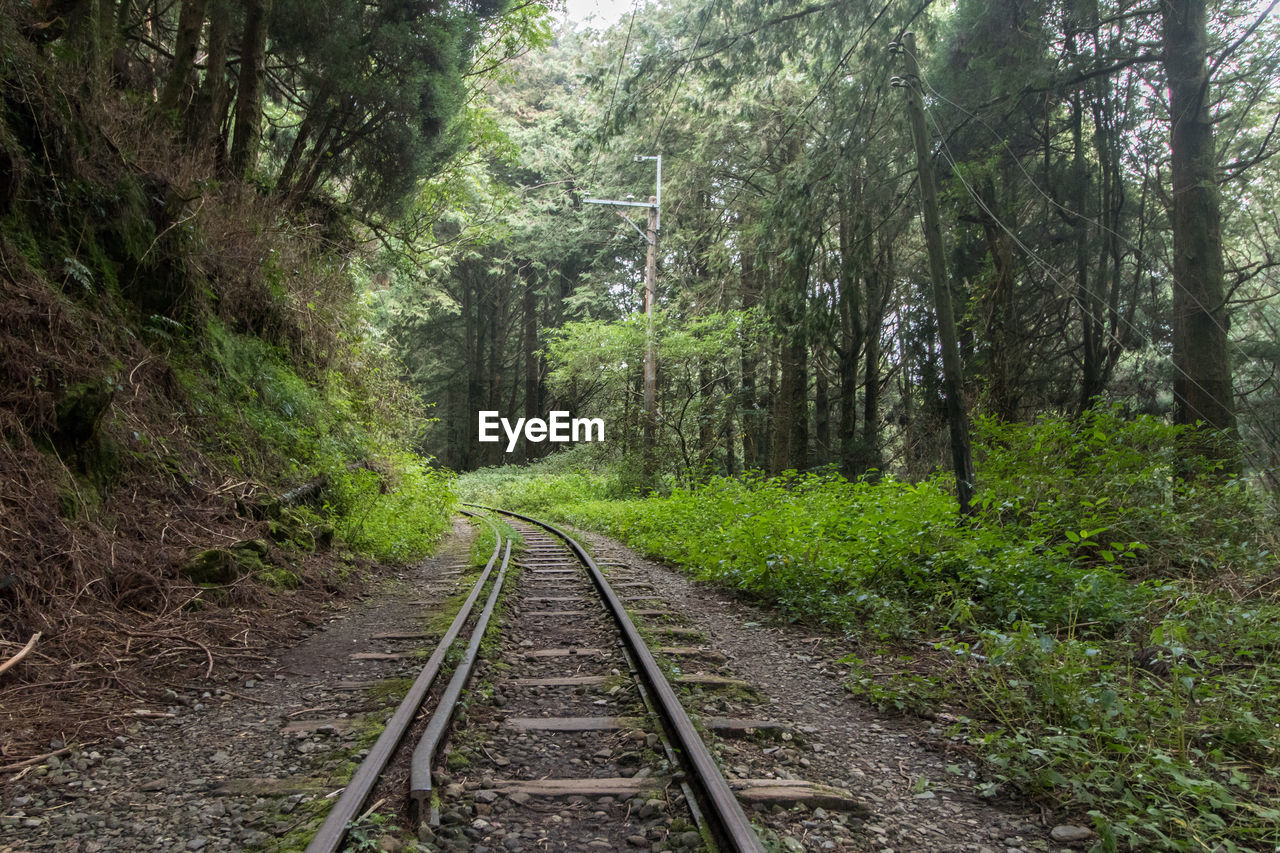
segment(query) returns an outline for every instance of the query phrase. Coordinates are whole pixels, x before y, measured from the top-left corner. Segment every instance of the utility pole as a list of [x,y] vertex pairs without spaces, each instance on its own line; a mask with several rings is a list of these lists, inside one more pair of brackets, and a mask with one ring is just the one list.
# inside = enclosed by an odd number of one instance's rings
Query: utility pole
[[645,474],[651,474],[654,466],[653,459],[656,436],[656,361],[654,323],[654,307],[656,299],[656,248],[659,210],[656,196],[650,196],[648,214],[644,311],[646,318],[646,347],[644,363],[644,436]]
[[662,155],[648,156],[635,156],[634,161],[656,161],[656,174],[655,193],[647,202],[625,201],[590,198],[583,199],[586,203],[605,204],[626,207],[646,207],[648,211],[647,229],[643,232],[623,211],[617,211],[646,241],[645,289],[643,308],[646,319],[646,346],[643,369],[643,412],[644,472],[647,477],[654,472],[654,451],[656,443],[656,349],[654,323],[654,310],[656,302],[657,256],[657,239],[660,223]]
[[923,227],[930,268],[943,362],[943,384],[960,515],[970,515],[974,486],[974,475],[966,409],[963,399],[963,375],[942,239],[936,187],[929,142],[926,131],[921,81],[919,74],[914,33],[905,32],[900,43],[890,43],[890,51],[904,55],[905,76],[892,78],[892,86],[906,89],[908,113],[917,161],[923,218]]

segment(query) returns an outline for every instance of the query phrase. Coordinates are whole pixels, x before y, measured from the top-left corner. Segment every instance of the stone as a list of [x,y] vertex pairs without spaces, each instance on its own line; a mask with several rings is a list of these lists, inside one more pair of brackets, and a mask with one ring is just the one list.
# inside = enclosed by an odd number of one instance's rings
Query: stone
[[1050,837],[1055,841],[1067,843],[1067,842],[1086,841],[1094,835],[1093,831],[1087,828],[1075,825],[1064,824],[1053,827],[1050,833]]

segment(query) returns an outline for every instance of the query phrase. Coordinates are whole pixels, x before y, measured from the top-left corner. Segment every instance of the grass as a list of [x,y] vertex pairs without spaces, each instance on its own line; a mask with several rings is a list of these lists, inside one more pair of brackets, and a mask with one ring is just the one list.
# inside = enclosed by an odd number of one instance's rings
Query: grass
[[1271,850],[1280,844],[1280,660],[1275,513],[1243,483],[1218,477],[1204,462],[1191,484],[1174,478],[1182,431],[1150,419],[1127,421],[1104,409],[1075,422],[1051,419],[1032,426],[979,425],[980,510],[974,519],[960,523],[945,480],[848,482],[838,477],[790,474],[776,478],[719,479],[644,499],[620,493],[615,479],[565,465],[485,472],[460,477],[459,490],[469,499],[539,514],[607,533],[690,573],[769,605],[784,619],[821,625],[847,635],[850,690],[891,713],[950,713],[951,737],[974,748],[984,761],[983,794],[1018,793],[1095,827],[1099,850]]

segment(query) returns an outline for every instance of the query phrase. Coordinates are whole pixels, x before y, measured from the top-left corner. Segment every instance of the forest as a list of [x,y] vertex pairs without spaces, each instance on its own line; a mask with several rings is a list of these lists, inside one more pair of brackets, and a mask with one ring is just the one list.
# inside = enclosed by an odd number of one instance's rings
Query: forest
[[[848,690],[885,713],[930,719],[985,766],[982,791],[1078,816],[1105,850],[1270,850],[1280,845],[1280,564],[1280,156],[1280,14],[1264,0],[884,0],[640,0],[607,26],[574,22],[554,3],[502,0],[1,0],[0,110],[0,662],[39,634],[37,652],[0,682],[1,755],[33,752],[44,714],[90,716],[86,685],[137,696],[151,666],[215,659],[300,629],[314,603],[356,589],[371,565],[413,561],[432,550],[461,499],[537,513],[613,536],[694,576],[848,639]],[[485,411],[511,419],[595,418],[605,439],[567,448],[545,441],[480,441]]]

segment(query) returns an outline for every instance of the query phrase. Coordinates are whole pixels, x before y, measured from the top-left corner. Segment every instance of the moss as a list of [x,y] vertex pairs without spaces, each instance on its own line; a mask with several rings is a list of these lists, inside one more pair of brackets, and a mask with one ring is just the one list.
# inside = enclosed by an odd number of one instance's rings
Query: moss
[[285,568],[278,567],[261,570],[255,575],[255,579],[271,587],[278,589],[295,589],[301,586],[301,578],[293,572]]
[[399,701],[408,691],[415,680],[410,678],[393,678],[380,681],[366,690],[366,696],[372,701],[382,704]]
[[[179,572],[196,583],[222,584],[229,583],[246,574],[262,575],[276,570],[268,569],[269,551],[268,544],[261,540],[251,539],[237,543],[228,549],[214,548],[201,552],[182,566]],[[296,577],[282,569],[277,571],[290,575],[293,579],[293,587],[299,583]]]

